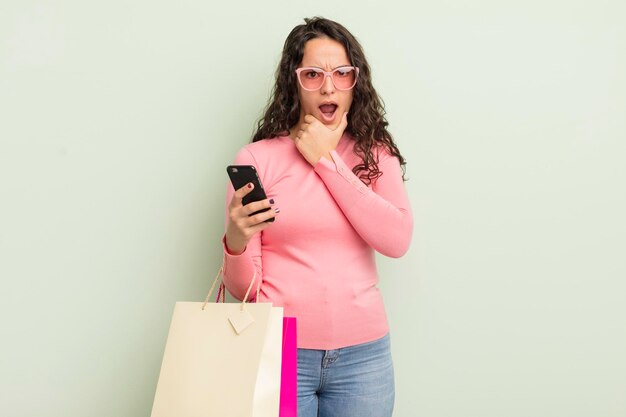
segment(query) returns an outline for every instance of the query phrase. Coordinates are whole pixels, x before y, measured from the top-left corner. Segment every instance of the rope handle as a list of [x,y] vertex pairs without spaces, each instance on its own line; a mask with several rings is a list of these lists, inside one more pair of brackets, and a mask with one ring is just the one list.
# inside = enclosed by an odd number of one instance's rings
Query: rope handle
[[219,287],[218,290],[218,294],[217,294],[215,303],[219,303],[221,297],[221,302],[224,303],[225,303],[225,292],[226,292],[224,283],[222,282]]
[[[207,295],[202,306],[202,310],[204,310],[214,290],[216,285],[219,281],[219,286],[217,296],[216,303],[219,303],[220,295],[222,299],[222,303],[226,302],[225,301],[225,287],[222,280],[218,278],[223,277],[224,269],[224,263],[220,267]],[[254,274],[249,286],[241,303],[241,310],[243,311],[250,292],[256,278],[257,274],[256,267],[254,273]],[[256,296],[255,303],[258,302],[260,291],[260,281],[256,287]]]

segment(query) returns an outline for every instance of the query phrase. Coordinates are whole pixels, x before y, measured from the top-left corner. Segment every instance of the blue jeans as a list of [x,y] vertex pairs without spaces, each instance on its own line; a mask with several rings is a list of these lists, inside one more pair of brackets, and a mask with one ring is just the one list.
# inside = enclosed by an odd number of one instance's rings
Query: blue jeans
[[382,338],[371,342],[333,350],[298,349],[298,417],[392,417],[395,391],[393,365],[390,350],[389,333]]

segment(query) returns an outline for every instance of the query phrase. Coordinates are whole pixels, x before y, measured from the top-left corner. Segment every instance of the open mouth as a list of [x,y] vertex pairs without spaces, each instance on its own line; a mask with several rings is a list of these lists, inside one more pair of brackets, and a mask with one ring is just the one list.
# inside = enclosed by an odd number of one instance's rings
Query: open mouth
[[338,107],[336,104],[324,104],[320,106],[319,107],[323,117],[326,121],[332,121],[334,118],[336,111]]

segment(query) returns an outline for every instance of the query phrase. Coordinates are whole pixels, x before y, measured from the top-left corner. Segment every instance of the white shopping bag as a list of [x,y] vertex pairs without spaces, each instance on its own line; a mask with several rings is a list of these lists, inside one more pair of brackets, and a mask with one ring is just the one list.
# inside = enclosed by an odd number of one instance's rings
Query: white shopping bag
[[[267,303],[246,304],[247,293],[243,303],[206,303],[222,272],[221,268],[205,302],[177,302],[173,313],[155,396],[151,417],[278,417],[279,413],[282,343],[283,309]],[[254,281],[253,277],[248,294]]]

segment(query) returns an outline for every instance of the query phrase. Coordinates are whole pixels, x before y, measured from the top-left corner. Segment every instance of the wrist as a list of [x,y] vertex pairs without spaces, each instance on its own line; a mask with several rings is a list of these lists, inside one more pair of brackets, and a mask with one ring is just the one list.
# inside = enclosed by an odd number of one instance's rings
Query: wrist
[[233,241],[233,239],[229,239],[227,235],[225,235],[223,240],[223,244],[225,252],[230,255],[235,256],[241,255],[245,250],[247,245],[244,243],[238,243]]

